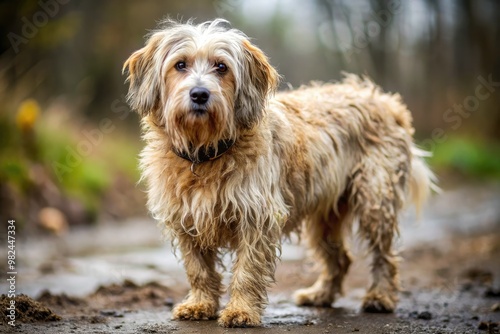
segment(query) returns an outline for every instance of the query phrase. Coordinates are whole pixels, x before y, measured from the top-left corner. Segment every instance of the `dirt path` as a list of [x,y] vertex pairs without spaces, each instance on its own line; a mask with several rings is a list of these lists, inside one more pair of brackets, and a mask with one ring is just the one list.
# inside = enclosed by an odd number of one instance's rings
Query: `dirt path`
[[[76,231],[62,240],[51,238],[25,239],[19,247],[21,265],[17,292],[28,294],[24,301],[29,315],[14,328],[4,324],[0,325],[0,333],[262,333],[292,332],[297,333],[498,333],[500,293],[500,218],[499,210],[500,187],[483,188],[463,189],[437,197],[426,211],[421,224],[402,222],[402,244],[406,246],[402,251],[401,275],[403,286],[400,302],[395,314],[384,315],[359,313],[359,309],[365,289],[368,284],[369,263],[359,250],[345,283],[345,294],[336,301],[333,308],[300,308],[293,305],[291,296],[294,290],[312,283],[315,277],[314,263],[306,259],[301,247],[288,245],[284,249],[283,260],[277,269],[277,284],[270,290],[270,303],[264,315],[262,328],[248,329],[226,329],[218,327],[215,321],[189,322],[170,321],[172,305],[182,299],[188,288],[181,267],[170,253],[169,246],[161,243],[154,223],[134,221],[128,224],[106,226],[97,231]],[[8,301],[5,297],[0,300],[2,310]],[[47,308],[61,319],[47,313]],[[1,283],[0,288],[5,292],[5,284]],[[360,249],[354,241],[353,249]],[[39,303],[29,304],[36,298]]]

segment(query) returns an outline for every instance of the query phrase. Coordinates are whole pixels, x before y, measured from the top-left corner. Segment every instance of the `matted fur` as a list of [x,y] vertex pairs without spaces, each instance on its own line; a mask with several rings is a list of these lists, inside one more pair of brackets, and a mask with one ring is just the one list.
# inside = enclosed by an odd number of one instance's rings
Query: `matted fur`
[[[341,289],[342,282],[351,261],[342,234],[355,221],[359,221],[361,235],[368,240],[373,254],[372,283],[363,302],[365,311],[390,312],[395,308],[399,286],[397,263],[392,247],[393,239],[398,230],[398,213],[407,201],[412,200],[418,205],[425,200],[432,182],[432,174],[422,160],[424,153],[416,148],[412,140],[411,115],[397,94],[387,94],[369,80],[347,74],[342,82],[331,84],[314,83],[296,90],[273,94],[280,78],[265,56],[241,31],[230,28],[229,22],[220,19],[198,25],[168,21],[150,35],[145,47],[135,52],[124,65],[130,82],[129,103],[141,114],[146,146],[140,156],[142,175],[148,186],[148,209],[181,252],[191,288],[190,295],[172,311],[174,319],[216,319],[223,286],[217,268],[221,248],[235,252],[229,302],[219,315],[219,323],[225,327],[258,326],[267,300],[266,288],[273,282],[282,236],[302,229],[324,270],[313,287],[297,291],[295,297],[298,305],[330,306]],[[202,147],[216,147],[219,140],[234,139],[234,145],[218,159],[194,166],[175,154],[173,150],[196,153]],[[205,114],[195,113],[188,94],[193,87],[204,87],[211,93]],[[227,65],[227,73],[218,73],[216,65],[220,63]],[[178,70],[177,62],[185,62],[186,70]]]

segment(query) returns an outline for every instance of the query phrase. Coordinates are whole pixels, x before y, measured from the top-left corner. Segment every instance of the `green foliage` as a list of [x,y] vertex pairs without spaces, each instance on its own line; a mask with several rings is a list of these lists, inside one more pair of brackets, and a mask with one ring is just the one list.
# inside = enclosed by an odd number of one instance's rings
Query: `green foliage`
[[[78,145],[87,140],[78,135],[78,131],[71,127],[64,129],[55,129],[49,126],[42,126],[39,131],[40,145],[39,149],[44,163],[59,182],[60,186],[67,195],[78,200],[84,204],[88,214],[92,217],[96,217],[98,212],[102,209],[102,198],[112,185],[117,174],[121,173],[133,180],[138,180],[137,164],[136,159],[138,151],[134,146],[127,142],[125,137],[121,138],[118,134],[106,135],[99,144],[91,146],[89,155],[78,154]],[[56,169],[55,164],[65,166],[62,171]],[[78,158],[75,163],[73,154],[77,154]]]
[[[84,199],[88,197],[98,197],[104,192],[111,182],[111,173],[101,161],[97,161],[93,156],[84,156],[78,155],[80,162],[73,164],[68,163],[68,156],[69,152],[75,152],[78,142],[76,138],[67,130],[61,129],[54,129],[49,126],[40,127],[39,143],[39,147],[44,164],[49,167],[51,171],[62,186],[68,193],[77,194],[79,198]],[[58,173],[55,169],[54,165],[56,162],[68,168],[68,169]],[[85,202],[94,202],[89,200]]]
[[10,181],[18,189],[25,189],[28,183],[28,169],[26,165],[26,162],[23,156],[19,154],[21,147],[21,137],[20,133],[13,124],[14,122],[11,118],[4,115],[0,115],[0,140],[2,148],[0,151],[0,182],[5,182]]
[[451,137],[443,143],[436,146],[430,162],[435,168],[440,169],[457,171],[467,176],[483,179],[490,178],[500,179],[500,145],[497,143],[487,143],[480,140],[464,137]]
[[25,162],[15,157],[13,158],[4,158],[0,160],[0,180],[4,181],[8,180],[14,184],[15,184],[18,189],[25,189],[28,183],[28,171]]
[[[5,182],[17,190],[18,200],[23,202],[29,201],[32,187],[45,182],[37,178],[43,177],[47,178],[58,187],[62,195],[73,199],[83,204],[89,221],[95,220],[99,212],[104,209],[103,200],[108,192],[113,190],[113,185],[119,175],[125,176],[133,186],[138,179],[137,158],[140,143],[138,139],[134,145],[130,145],[130,138],[118,131],[103,135],[102,139],[85,152],[80,152],[78,148],[86,139],[74,124],[60,125],[50,121],[51,117],[35,120],[29,132],[24,132],[14,118],[0,115],[0,138],[2,145],[0,152],[0,182]],[[42,167],[45,172],[41,175],[33,176],[32,169],[35,165]],[[64,166],[58,170],[55,166]]]

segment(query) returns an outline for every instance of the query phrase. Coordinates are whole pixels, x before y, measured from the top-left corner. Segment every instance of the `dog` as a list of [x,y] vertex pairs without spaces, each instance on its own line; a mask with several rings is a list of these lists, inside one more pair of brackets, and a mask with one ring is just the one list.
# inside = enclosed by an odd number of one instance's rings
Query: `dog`
[[[196,25],[191,20],[185,23],[167,20],[149,35],[144,47],[133,53],[123,65],[129,83],[128,102],[141,116],[145,146],[140,155],[141,178],[147,182],[148,210],[180,251],[191,288],[186,298],[173,309],[173,319],[182,320],[216,319],[224,327],[248,327],[261,325],[261,317],[267,302],[267,288],[272,284],[283,237],[299,232],[304,234],[323,269],[314,285],[295,292],[296,305],[330,307],[341,288],[351,260],[344,238],[353,223],[358,222],[360,235],[367,240],[373,257],[371,270],[372,280],[362,304],[363,310],[370,312],[393,312],[398,299],[398,263],[392,242],[398,231],[398,215],[406,203],[421,204],[430,192],[434,176],[423,160],[425,153],[413,144],[412,116],[398,94],[385,93],[369,79],[347,74],[342,81],[335,83],[312,83],[298,89],[276,93],[280,77],[265,54],[242,32],[231,27],[227,20],[217,19]],[[222,251],[234,251],[229,302],[219,314],[219,299],[224,290],[219,271]]]

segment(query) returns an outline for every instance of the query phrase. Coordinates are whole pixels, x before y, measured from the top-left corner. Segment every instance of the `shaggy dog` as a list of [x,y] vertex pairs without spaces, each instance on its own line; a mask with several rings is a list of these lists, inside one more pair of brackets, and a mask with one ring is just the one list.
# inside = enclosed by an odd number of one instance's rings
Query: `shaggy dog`
[[[392,240],[398,232],[398,214],[406,202],[422,203],[432,184],[432,174],[422,160],[423,153],[412,142],[411,115],[397,94],[387,94],[369,80],[348,74],[341,83],[314,84],[294,90],[274,94],[280,78],[264,53],[241,32],[230,27],[227,21],[219,19],[197,25],[168,20],[149,36],[145,46],[131,55],[124,66],[130,84],[128,98],[130,105],[141,115],[146,145],[140,156],[143,179],[147,181],[149,210],[181,252],[191,289],[186,299],[173,310],[173,319],[197,320],[218,318],[219,324],[225,327],[259,326],[267,300],[267,288],[273,281],[282,237],[302,230],[322,267],[322,273],[311,287],[296,291],[296,304],[307,306],[330,306],[340,290],[351,261],[344,240],[344,233],[355,221],[359,223],[359,233],[368,241],[373,258],[372,281],[363,302],[363,310],[373,312],[392,312],[399,296],[398,269]],[[219,299],[224,290],[218,270],[222,248],[235,252],[229,289],[230,300],[218,316]]]

